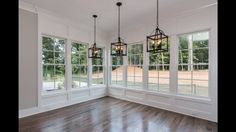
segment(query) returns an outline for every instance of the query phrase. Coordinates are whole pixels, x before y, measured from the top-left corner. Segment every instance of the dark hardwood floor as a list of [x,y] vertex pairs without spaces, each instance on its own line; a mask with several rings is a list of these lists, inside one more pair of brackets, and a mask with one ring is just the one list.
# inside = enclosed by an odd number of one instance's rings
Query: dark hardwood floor
[[172,112],[151,107],[127,101],[117,99],[109,97],[104,97],[99,99],[93,100],[70,106],[47,112],[42,113],[35,115],[26,117],[19,120],[19,131],[22,132],[217,132],[217,123],[212,122],[188,116]]

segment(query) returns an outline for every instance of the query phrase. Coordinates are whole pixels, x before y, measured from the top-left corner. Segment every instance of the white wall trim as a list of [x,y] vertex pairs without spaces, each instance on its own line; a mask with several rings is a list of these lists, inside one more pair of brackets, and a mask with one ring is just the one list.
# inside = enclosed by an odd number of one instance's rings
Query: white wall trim
[[[153,107],[158,108],[165,110],[174,112],[190,116],[202,119],[207,120],[214,122],[218,122],[213,118],[211,118],[204,116],[200,115],[190,114],[183,110],[181,111],[176,108],[170,107],[172,106],[168,107],[170,105],[163,104],[167,106],[165,107],[158,107],[158,106],[153,104],[153,100],[152,102],[148,102],[144,100],[137,100],[129,98],[122,96],[111,94],[108,95],[111,97],[113,97],[118,99],[125,100],[132,102],[135,102],[136,103],[145,105]],[[196,110],[193,110],[191,109],[192,112],[196,112]],[[197,111],[198,113],[203,111]],[[159,103],[154,103],[157,104]],[[188,112],[190,111],[189,109]],[[206,113],[205,111],[204,113]]]
[[80,103],[91,100],[101,98],[106,96],[105,94],[103,95],[98,95],[91,97],[88,98],[83,100],[74,101],[70,101],[68,102],[55,105],[50,105],[39,107],[35,107],[27,109],[19,110],[19,118],[21,118],[37,114],[44,112],[50,111],[53,110],[64,107]]
[[36,6],[32,4],[27,2],[27,3],[20,0],[19,3],[19,8],[25,10],[35,13],[37,13],[37,7]]

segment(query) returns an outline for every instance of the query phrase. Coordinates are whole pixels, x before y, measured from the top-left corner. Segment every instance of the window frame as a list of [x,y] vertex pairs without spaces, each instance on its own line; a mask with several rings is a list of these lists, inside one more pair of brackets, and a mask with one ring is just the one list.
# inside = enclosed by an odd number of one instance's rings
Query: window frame
[[[38,78],[41,78],[40,84],[41,88],[40,91],[41,95],[47,94],[51,94],[60,92],[64,92],[67,91],[67,86],[68,82],[66,81],[68,81],[67,76],[67,60],[68,62],[66,55],[67,57],[67,46],[68,40],[67,38],[54,35],[51,35],[43,33],[41,34],[40,35],[40,43],[39,48],[40,46],[39,50],[40,48],[39,54],[40,62],[42,63],[39,63],[41,68],[39,75],[42,75]],[[64,40],[64,64],[57,64],[55,63],[55,59],[54,57],[54,61],[53,64],[43,64],[43,57],[42,57],[44,49],[43,48],[43,37],[53,38],[54,40],[54,38],[62,40]],[[44,90],[44,86],[43,85],[44,81],[43,72],[44,72],[43,67],[45,65],[49,65],[53,66],[64,65],[64,71],[65,69],[64,74],[65,77],[64,81],[65,81],[64,85],[64,89],[60,89],[50,90],[51,91]],[[53,48],[53,51],[47,50],[44,51],[49,51],[54,53],[55,52],[55,48]],[[53,56],[55,57],[55,55]],[[55,71],[55,68],[54,69]]]
[[[105,78],[106,75],[104,70],[105,68],[106,63],[105,60],[106,47],[102,46],[97,46],[97,47],[102,49],[102,61],[102,65],[93,65],[93,61],[91,60],[94,58],[88,58],[90,62],[91,65],[90,70],[91,68],[90,72],[91,70],[90,74],[89,79],[90,77],[90,82],[89,87],[94,87],[105,86],[106,84],[106,78],[105,80],[106,76]],[[93,68],[94,66],[101,67],[102,67],[103,71],[102,69],[103,73],[102,72],[103,75],[103,80],[102,78],[103,83],[101,84],[93,84]],[[97,58],[100,59],[101,59],[101,58]]]
[[[163,63],[165,64],[158,63],[158,65],[155,61],[155,64],[150,64],[150,58],[151,54],[149,51],[147,54],[148,59],[147,63],[146,67],[147,65],[147,91],[153,92],[164,93],[171,93],[171,87],[170,89],[171,83],[171,76],[170,78],[171,72],[171,55],[170,51],[171,43],[171,36],[168,37],[170,37],[168,44],[169,44],[168,48],[169,46],[168,53],[169,59],[169,63],[167,64]],[[167,80],[168,78],[168,89],[167,91],[163,90],[160,90],[160,79],[162,79]],[[169,71],[168,69],[167,72],[168,70],[168,77],[160,77],[160,68],[161,66],[166,67],[164,66],[168,66]],[[157,76],[155,77],[149,77],[149,67],[152,66],[156,67],[155,71],[157,72]],[[155,89],[151,88],[150,87],[149,79],[151,78],[155,78],[157,81],[158,82],[154,83],[158,85]],[[159,54],[159,58],[161,56],[160,52]],[[154,54],[158,55],[157,53]]]
[[[143,81],[145,77],[144,75],[145,75],[144,71],[145,72],[144,66],[145,68],[145,62],[146,60],[144,59],[145,53],[145,45],[144,41],[137,41],[139,42],[135,42],[127,44],[127,51],[128,51],[127,53],[125,67],[125,71],[127,71],[125,74],[126,83],[125,88],[131,90],[142,90],[144,89],[144,85]],[[134,45],[142,45],[143,50],[142,51],[142,64],[129,64],[129,47]],[[140,67],[138,66],[142,67],[142,76],[135,76],[135,68],[138,67]],[[142,83],[141,87],[136,87],[135,83],[136,81],[135,82],[135,77],[141,78],[142,82]],[[134,68],[134,73],[133,73],[134,75],[133,76],[129,76],[128,74],[128,67],[130,66]],[[131,77],[132,77],[134,82],[134,85],[130,85],[129,87],[128,82],[128,78]],[[140,55],[136,53],[135,55]],[[139,61],[140,63],[140,60]]]
[[[73,90],[87,88],[89,87],[89,76],[90,78],[89,73],[89,64],[88,51],[89,45],[88,43],[75,40],[71,40],[70,43],[70,58],[72,59],[72,49],[71,51],[73,43],[82,44],[82,45],[86,45],[86,53],[87,65],[73,64],[72,65],[72,60],[71,60],[70,60],[69,64],[70,62],[71,72],[71,79],[70,77],[71,81],[71,86],[69,87]],[[87,68],[87,76],[86,80],[87,82],[87,86],[82,86],[81,88],[81,83],[79,83],[79,86],[74,88],[72,88],[73,82],[73,77],[72,79],[73,74],[72,73],[72,69],[73,65],[82,66],[86,66]],[[80,80],[80,77],[79,78]]]
[[[110,86],[119,87],[125,87],[125,83],[124,72],[125,68],[124,65],[125,57],[123,56],[121,56],[122,60],[121,58],[122,64],[116,65],[118,64],[113,65],[112,63],[113,62],[113,58],[117,57],[115,56],[111,56],[110,54],[110,60],[109,58],[110,62],[110,67],[109,65],[110,69],[110,72],[111,70],[110,75]],[[113,66],[115,67],[119,67],[122,68],[122,76],[121,74],[123,84],[122,85],[118,85],[117,82],[117,77],[121,75],[118,75],[117,73],[117,69],[116,71],[115,78],[116,76],[115,81],[117,83],[114,84],[112,83],[113,79],[114,74],[113,76],[112,71]]]
[[[211,89],[211,76],[210,78],[211,72],[211,66],[210,62],[211,48],[210,49],[211,41],[211,29],[208,28],[208,29],[194,31],[185,33],[179,34],[176,35],[177,41],[177,73],[176,92],[175,94],[177,95],[190,97],[197,98],[204,98],[209,99],[211,96],[210,87]],[[180,43],[179,42],[179,38],[184,35],[192,35],[192,40],[193,38],[193,34],[201,33],[205,33],[203,32],[208,32],[208,43],[207,48],[206,47],[202,48],[197,48],[197,49],[208,49],[208,63],[199,63],[201,64],[195,63],[193,61],[193,56],[192,59],[192,64],[188,63],[184,63],[180,64],[179,61],[179,47]],[[191,80],[191,91],[195,91],[196,90],[192,90],[193,82],[194,81],[207,81],[208,88],[207,93],[208,91],[208,95],[206,96],[197,95],[192,93],[190,94],[180,93],[179,90],[179,80]],[[193,76],[194,68],[192,68],[191,73],[191,79],[179,79],[179,66],[184,66],[186,65],[194,67],[195,65],[206,66],[208,67],[208,79],[206,80],[197,79],[193,79]],[[193,55],[193,51],[195,50],[197,50],[193,48],[193,45],[191,49],[184,49],[187,51],[191,50]],[[192,41],[193,43],[193,40]]]

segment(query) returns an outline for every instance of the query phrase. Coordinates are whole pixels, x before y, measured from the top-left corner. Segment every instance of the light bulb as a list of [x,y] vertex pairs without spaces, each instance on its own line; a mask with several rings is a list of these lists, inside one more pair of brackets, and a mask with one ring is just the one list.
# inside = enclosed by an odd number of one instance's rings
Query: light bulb
[[158,40],[154,40],[154,44],[156,45],[160,45],[161,41],[159,38]]

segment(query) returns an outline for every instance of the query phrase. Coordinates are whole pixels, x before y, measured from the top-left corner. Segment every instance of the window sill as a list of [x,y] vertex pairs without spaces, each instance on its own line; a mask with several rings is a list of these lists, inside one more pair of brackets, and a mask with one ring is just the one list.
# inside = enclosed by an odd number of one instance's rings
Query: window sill
[[157,91],[151,90],[147,90],[146,92],[147,94],[156,95],[164,96],[169,97],[173,96],[174,95],[168,92]]
[[201,103],[210,104],[212,103],[212,100],[208,97],[204,97],[194,96],[190,95],[192,96],[188,95],[176,94],[175,97],[177,99],[185,100],[197,102]]
[[110,88],[123,89],[125,89],[125,87],[117,85],[112,85],[108,87]]
[[89,90],[89,88],[88,87],[85,87],[81,88],[73,88],[67,91],[69,92],[69,93],[78,91],[82,91]]
[[127,88],[124,90],[129,91],[142,92],[146,92],[146,90],[133,88]]
[[65,90],[57,90],[55,91],[43,92],[42,95],[42,97],[48,97],[53,96],[66,94],[68,92]]
[[95,89],[102,88],[106,88],[106,85],[93,85],[95,86],[90,86],[90,89]]

